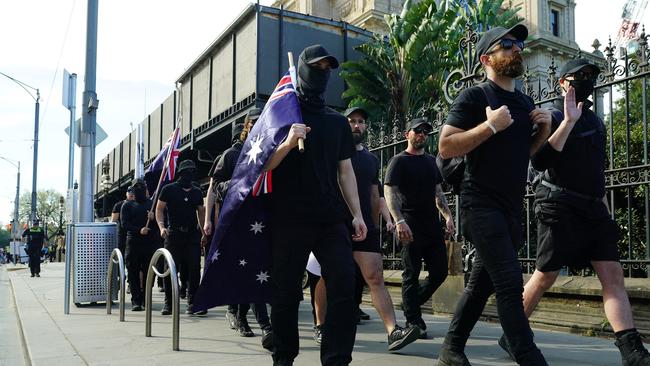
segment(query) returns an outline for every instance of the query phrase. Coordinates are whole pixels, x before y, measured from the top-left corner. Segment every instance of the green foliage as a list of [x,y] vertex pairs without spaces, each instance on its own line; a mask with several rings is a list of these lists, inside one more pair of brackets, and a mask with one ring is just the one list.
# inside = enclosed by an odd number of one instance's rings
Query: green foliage
[[[54,234],[59,228],[59,220],[60,214],[59,201],[62,196],[60,192],[51,189],[47,190],[41,190],[37,192],[37,203],[36,207],[37,215],[41,222],[40,225],[44,227],[47,225],[48,236]],[[31,208],[31,192],[23,192],[20,197],[19,214],[19,219],[21,223],[27,223],[29,220]],[[22,226],[20,231],[22,234]]]
[[443,101],[443,86],[448,73],[462,65],[459,44],[469,21],[473,29],[484,30],[496,25],[511,26],[522,20],[515,15],[518,8],[511,6],[503,10],[503,0],[483,0],[471,1],[455,0],[443,2],[438,6],[435,0],[425,0],[414,3],[408,0],[404,4],[402,14],[385,15],[385,20],[390,32],[385,37],[377,36],[370,42],[356,48],[364,55],[360,61],[350,61],[343,64],[341,75],[349,87],[342,96],[350,106],[361,106],[367,109],[374,120],[382,119],[386,123],[397,119],[401,128],[408,117],[422,114],[423,110],[431,111]]
[[11,240],[11,232],[5,228],[3,227],[1,228],[0,229],[0,248],[3,248],[9,245],[9,243]]

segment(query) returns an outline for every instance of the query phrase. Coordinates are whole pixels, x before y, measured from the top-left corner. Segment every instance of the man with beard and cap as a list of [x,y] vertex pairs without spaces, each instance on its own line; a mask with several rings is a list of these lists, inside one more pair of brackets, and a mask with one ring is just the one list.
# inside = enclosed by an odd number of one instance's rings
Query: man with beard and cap
[[120,218],[123,229],[126,233],[126,249],[125,260],[128,272],[128,279],[131,291],[132,311],[142,311],[144,306],[144,292],[141,282],[140,273],[147,273],[149,263],[154,252],[157,248],[157,243],[158,237],[156,232],[147,226],[150,219],[153,219],[153,213],[150,212],[152,203],[150,201],[144,181],[140,179],[136,179],[130,187],[135,199],[126,201],[122,206],[120,213]]
[[45,234],[43,228],[39,226],[40,224],[39,219],[33,219],[32,227],[25,229],[21,236],[23,241],[27,243],[26,249],[25,249],[29,257],[29,266],[31,274],[31,277],[40,277],[41,252],[45,241]]
[[[408,326],[418,327],[426,339],[426,324],[422,318],[421,307],[443,283],[447,276],[447,255],[443,232],[437,211],[441,213],[445,219],[445,225],[449,233],[454,233],[454,221],[441,185],[442,181],[434,156],[425,152],[428,137],[434,127],[424,118],[417,118],[408,122],[405,137],[407,141],[407,149],[391,159],[386,170],[385,183],[386,200],[395,222],[398,239],[402,245],[401,257],[404,269],[402,276],[402,307]],[[426,265],[429,274],[422,285],[418,279],[422,268],[422,260]]]
[[123,204],[127,201],[133,200],[134,198],[133,190],[131,186],[129,186],[126,191],[126,195],[125,200],[122,200],[116,203],[113,207],[111,215],[111,222],[117,223],[118,235],[118,248],[124,256],[126,248],[126,232],[123,228],[121,221],[120,214]]
[[[320,357],[322,365],[346,365],[350,363],[356,331],[356,305],[354,301],[355,270],[350,240],[350,232],[346,226],[347,215],[346,204],[352,215],[352,241],[363,241],[366,236],[366,228],[360,207],[354,171],[350,159],[355,151],[349,124],[345,117],[325,105],[324,96],[332,69],[339,66],[338,60],[319,44],[304,48],[299,57],[297,71],[297,92],[304,124],[295,123],[290,127],[287,138],[278,147],[267,163],[266,170],[273,170],[273,192],[270,197],[272,264],[271,280],[273,287],[271,320],[274,328],[274,365],[292,365],[299,350],[298,309],[302,296],[302,279],[310,251],[314,253],[322,267],[322,275],[328,285],[327,300],[327,318],[323,332]],[[296,149],[300,138],[305,140],[303,153]]]
[[[562,267],[583,268],[591,264],[601,283],[605,314],[615,333],[616,341],[625,366],[650,366],[650,355],[642,343],[641,336],[635,327],[630,304],[624,285],[624,278],[617,249],[618,231],[616,224],[611,218],[605,196],[606,134],[603,121],[590,109],[592,102],[587,99],[593,92],[595,83],[600,70],[597,66],[585,59],[575,59],[562,66],[559,82],[564,96],[555,101],[552,125],[553,134],[532,159],[533,167],[543,172],[536,181],[534,205],[538,230],[536,270],[524,288],[523,298],[526,315],[530,316],[546,290],[550,288],[557,278]],[[504,336],[498,342],[507,352],[512,353]]]
[[[380,164],[376,156],[368,151],[362,144],[366,136],[368,114],[364,109],[357,107],[351,107],[343,113],[347,118],[351,129],[356,150],[351,159],[357,183],[357,188],[362,214],[368,230],[365,240],[353,243],[352,247],[354,259],[359,268],[363,279],[355,284],[362,287],[364,279],[369,286],[373,303],[381,318],[388,334],[388,351],[396,351],[418,339],[420,335],[420,328],[414,325],[403,328],[397,325],[395,313],[391,297],[385,286],[383,274],[383,265],[379,232],[379,218],[381,207],[381,199],[379,189],[379,176]],[[314,303],[314,309],[321,309],[325,307],[324,291],[319,291]],[[322,339],[321,331],[323,327],[321,319],[317,319],[315,339]],[[388,231],[393,230],[393,224],[388,212],[383,212],[382,216],[386,218]]]
[[[176,265],[187,269],[188,292],[187,297],[188,304],[186,314],[205,315],[207,311],[193,312],[193,300],[200,281],[200,265],[202,229],[199,224],[204,222],[205,208],[203,204],[203,195],[200,189],[192,183],[195,179],[196,165],[192,160],[183,160],[178,166],[177,173],[178,179],[173,183],[166,185],[161,191],[156,208],[156,218],[162,238],[165,239],[165,248],[170,251]],[[165,282],[165,304],[162,310],[162,315],[171,315],[171,283],[168,276]]]
[[[438,357],[439,365],[469,365],[464,349],[471,331],[480,317],[489,296],[495,292],[500,323],[517,362],[522,365],[548,365],[534,341],[522,302],[523,280],[517,252],[522,243],[522,214],[529,159],[542,145],[550,134],[551,111],[534,107],[533,100],[515,88],[515,79],[524,73],[523,60],[521,55],[529,30],[520,24],[509,29],[496,27],[484,33],[476,46],[476,54],[487,75],[487,83],[467,88],[460,93],[450,108],[446,122],[440,133],[439,154],[442,158],[451,158],[465,155],[466,166],[460,188],[461,225],[464,235],[476,248],[476,255],[468,282],[458,304]],[[494,98],[499,104],[494,106]]]
[[[253,108],[247,114],[243,125],[235,124],[232,131],[233,145],[222,153],[215,161],[210,171],[210,185],[208,189],[206,208],[208,213],[214,210],[213,216],[209,214],[205,216],[204,230],[205,234],[210,237],[216,225],[220,206],[223,202],[238,159],[244,143],[251,129],[261,114],[262,110],[258,108]],[[236,330],[241,337],[253,337],[254,334],[249,325],[247,319],[248,310],[252,308],[256,319],[262,331],[262,343],[263,347],[270,350],[272,346],[272,329],[265,303],[249,304],[229,304],[226,315],[230,328]]]

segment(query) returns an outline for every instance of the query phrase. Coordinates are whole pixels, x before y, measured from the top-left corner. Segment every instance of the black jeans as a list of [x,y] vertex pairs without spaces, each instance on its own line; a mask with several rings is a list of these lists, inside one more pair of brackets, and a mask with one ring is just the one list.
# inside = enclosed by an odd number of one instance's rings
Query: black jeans
[[533,341],[532,333],[523,306],[523,282],[521,268],[517,258],[517,250],[522,242],[521,229],[521,217],[509,214],[497,208],[478,207],[464,208],[461,212],[462,227],[465,235],[476,248],[477,253],[469,280],[459,301],[443,346],[459,351],[463,350],[472,330],[479,318],[490,295],[496,292],[497,310],[502,328],[518,363],[522,365],[548,365]]
[[126,241],[126,255],[125,260],[128,273],[128,280],[131,291],[131,299],[132,305],[144,305],[144,289],[141,283],[140,273],[142,272],[143,276],[143,282],[146,282],[146,278],[151,258],[155,249],[148,241],[135,239],[129,237]]
[[355,271],[351,247],[350,234],[344,223],[299,223],[274,222],[272,228],[272,256],[273,266],[271,278],[274,290],[271,305],[271,318],[274,334],[274,348],[273,358],[275,363],[291,363],[298,354],[299,348],[298,317],[299,302],[303,299],[301,283],[310,251],[313,252],[321,265],[323,277],[327,284],[327,314],[321,347],[321,364],[326,365],[347,365],[353,360],[351,356],[356,333],[354,290],[355,284]]
[[[164,245],[166,249],[170,251],[177,268],[186,268],[187,278],[185,280],[188,284],[187,302],[191,305],[200,281],[200,236],[198,231],[186,232],[182,232],[170,231]],[[165,277],[165,303],[171,306],[171,297],[172,291],[170,277]]]
[[253,304],[243,303],[245,304],[228,305],[228,312],[235,314],[238,320],[246,319],[249,309],[252,309],[257,322],[261,329],[271,328],[271,326],[266,305],[265,303],[251,303]]
[[32,275],[40,274],[41,254],[41,250],[42,246],[28,244],[26,247],[26,251],[29,259],[28,264],[30,271]]
[[[402,276],[402,304],[405,317],[408,323],[421,319],[421,306],[430,299],[433,294],[440,286],[446,278],[448,273],[447,256],[446,247],[442,235],[429,235],[417,230],[417,226],[409,224],[412,230],[414,239],[410,244],[402,245],[401,256],[404,269]],[[426,264],[428,273],[424,283],[420,284],[419,277],[422,267],[422,260]],[[440,225],[436,219],[435,224]]]

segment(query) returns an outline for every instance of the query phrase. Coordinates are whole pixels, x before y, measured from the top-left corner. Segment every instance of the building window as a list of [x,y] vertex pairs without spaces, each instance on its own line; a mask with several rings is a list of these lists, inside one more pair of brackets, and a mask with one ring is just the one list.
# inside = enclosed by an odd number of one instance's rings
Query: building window
[[559,21],[560,15],[558,10],[551,10],[550,25],[550,29],[553,35],[555,36],[559,36]]

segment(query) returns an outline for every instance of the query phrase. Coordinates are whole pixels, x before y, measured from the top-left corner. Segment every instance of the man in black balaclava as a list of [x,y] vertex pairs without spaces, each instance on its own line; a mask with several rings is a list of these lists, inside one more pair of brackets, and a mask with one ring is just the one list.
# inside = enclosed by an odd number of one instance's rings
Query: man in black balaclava
[[[535,200],[534,205],[538,227],[538,240],[536,270],[525,286],[523,295],[525,315],[530,316],[546,290],[551,287],[557,278],[561,268],[568,265],[575,269],[583,268],[591,264],[601,282],[606,316],[615,333],[617,345],[622,355],[623,365],[630,366],[650,365],[650,355],[642,343],[641,336],[635,327],[629,300],[624,285],[624,278],[617,249],[618,231],[616,224],[611,218],[606,198],[605,182],[606,152],[606,131],[603,121],[589,108],[594,104],[587,99],[593,92],[595,83],[600,70],[597,66],[585,59],[577,59],[569,62],[561,69],[559,82],[564,96],[555,101],[552,125],[553,134],[531,160],[536,170],[544,171],[535,188]],[[498,343],[509,352],[510,347],[503,336]]]
[[156,243],[158,235],[147,226],[152,203],[148,196],[147,189],[144,181],[140,179],[136,179],[130,188],[134,196],[134,199],[125,201],[121,208],[120,215],[121,224],[123,229],[126,233],[126,250],[125,259],[128,272],[128,279],[131,291],[132,311],[142,311],[144,306],[144,297],[143,290],[140,279],[140,272],[146,274],[148,270],[148,265],[154,252],[157,248]]
[[[202,229],[198,223],[204,222],[205,210],[203,203],[203,196],[201,190],[193,184],[195,178],[196,166],[192,160],[184,160],[179,165],[176,173],[178,177],[175,182],[167,185],[162,189],[156,208],[156,220],[160,229],[161,236],[165,239],[165,248],[170,251],[177,266],[186,268],[188,277],[187,314],[205,315],[207,311],[193,312],[193,300],[200,281],[200,265]],[[171,315],[171,283],[168,276],[165,283],[165,304],[161,315]]]
[[[327,285],[327,319],[323,331],[321,349],[321,361],[323,365],[346,365],[350,363],[356,330],[356,305],[354,300],[355,270],[351,248],[350,233],[345,224],[349,210],[352,214],[353,241],[364,241],[367,231],[360,208],[355,176],[350,158],[354,152],[352,134],[346,118],[337,112],[325,106],[325,93],[331,70],[339,66],[338,61],[319,44],[304,49],[299,58],[297,76],[297,88],[304,124],[292,124],[286,139],[269,159],[266,169],[273,170],[273,193],[270,198],[272,257],[272,275],[273,294],[271,306],[274,337],[273,365],[291,365],[299,350],[297,315],[299,303],[302,299],[301,282],[310,251],[314,253],[322,268],[322,276]],[[302,154],[296,148],[299,138],[305,139],[305,149]]]
[[[232,137],[233,145],[222,153],[214,162],[209,174],[211,178],[207,196],[207,214],[205,218],[204,228],[205,234],[211,237],[216,226],[219,209],[224,199],[243,145],[251,129],[261,114],[262,108],[252,108],[247,114],[243,124],[233,124]],[[247,321],[248,310],[252,308],[258,323],[262,331],[262,343],[263,347],[270,350],[272,346],[272,330],[265,303],[249,304],[229,304],[226,315],[230,328],[235,330],[241,337],[251,337],[255,336]]]

